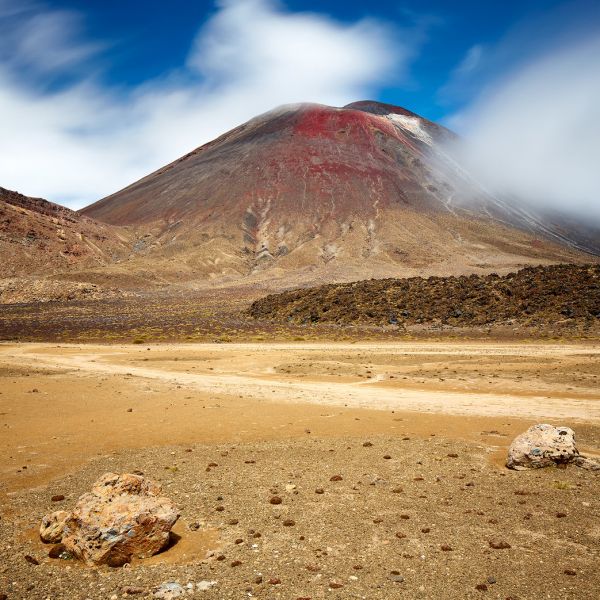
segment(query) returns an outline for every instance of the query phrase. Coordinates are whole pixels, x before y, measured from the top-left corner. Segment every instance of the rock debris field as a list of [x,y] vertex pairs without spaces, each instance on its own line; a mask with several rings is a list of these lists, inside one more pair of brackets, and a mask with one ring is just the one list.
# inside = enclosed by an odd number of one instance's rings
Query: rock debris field
[[[485,447],[442,439],[376,436],[368,438],[312,439],[308,433],[305,440],[278,442],[164,448],[133,451],[97,458],[81,469],[44,487],[14,495],[10,514],[3,513],[1,522],[1,591],[9,598],[78,598],[165,597],[163,582],[181,584],[187,597],[212,598],[490,598],[559,598],[596,599],[599,587],[600,533],[600,479],[594,474],[572,466],[515,473],[492,463]],[[159,482],[181,511],[171,548],[156,556],[121,568],[88,568],[70,560],[48,558],[51,545],[43,545],[37,537],[40,514],[70,506],[105,471],[124,472],[134,469]]]
[[[315,344],[93,345],[7,344],[0,348],[0,594],[4,600],[117,600],[122,598],[269,599],[428,599],[597,600],[600,578],[600,472],[568,464],[518,471],[505,468],[511,441],[537,423],[555,424],[565,452],[574,453],[572,430],[581,456],[600,457],[600,418],[597,395],[598,347],[594,344],[431,344]],[[165,549],[151,557],[89,566],[55,543],[41,542],[40,526],[43,516],[60,511],[66,521],[81,499],[110,473],[143,477],[161,485],[156,494],[171,515],[179,515]],[[533,463],[540,458],[533,447],[524,458]]]

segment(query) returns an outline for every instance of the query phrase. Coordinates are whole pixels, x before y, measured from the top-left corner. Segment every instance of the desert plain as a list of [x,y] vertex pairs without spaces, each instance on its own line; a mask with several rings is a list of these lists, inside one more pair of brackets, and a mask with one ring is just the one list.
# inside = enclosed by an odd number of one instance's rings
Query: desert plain
[[[511,439],[537,422],[573,427],[581,453],[600,456],[599,346],[596,342],[413,341],[164,344],[4,343],[0,346],[0,593],[11,599],[152,597],[162,582],[179,582],[188,598],[354,598],[377,599],[408,598],[597,599],[600,588],[600,476],[574,466],[516,472],[503,466]],[[89,568],[70,560],[52,559],[37,533],[41,516],[53,510],[70,508],[101,474],[137,472],[159,482],[181,512],[168,550],[120,568]]]

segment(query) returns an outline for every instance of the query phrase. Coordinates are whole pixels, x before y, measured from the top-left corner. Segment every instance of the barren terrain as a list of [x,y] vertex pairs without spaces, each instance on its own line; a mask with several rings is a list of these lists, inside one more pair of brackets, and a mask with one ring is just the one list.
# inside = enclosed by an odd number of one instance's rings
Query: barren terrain
[[[536,421],[573,426],[582,452],[600,454],[599,345],[593,344],[414,342],[396,343],[174,344],[170,345],[6,344],[0,346],[0,513],[0,592],[10,598],[118,598],[129,595],[148,596],[159,583],[173,579],[184,585],[216,581],[192,589],[191,598],[443,598],[596,599],[600,578],[597,567],[600,556],[600,476],[574,467],[515,473],[502,466],[511,439]],[[36,528],[43,513],[70,506],[105,471],[135,471],[158,480],[182,510],[170,550],[122,569],[92,569],[48,557],[48,549],[37,539]],[[268,502],[274,494],[283,498],[278,506]],[[494,549],[502,541],[511,548]],[[66,499],[51,502],[58,493]],[[27,554],[41,564],[26,561]]]

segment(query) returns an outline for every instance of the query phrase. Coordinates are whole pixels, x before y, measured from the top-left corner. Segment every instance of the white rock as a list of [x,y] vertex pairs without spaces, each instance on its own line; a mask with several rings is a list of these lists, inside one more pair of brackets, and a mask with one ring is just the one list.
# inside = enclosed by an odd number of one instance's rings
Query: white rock
[[571,462],[578,457],[579,453],[575,445],[575,435],[573,430],[567,427],[556,427],[546,424],[539,424],[531,427],[525,432],[514,439],[509,449],[507,463],[507,467],[518,470],[546,467],[554,464]]

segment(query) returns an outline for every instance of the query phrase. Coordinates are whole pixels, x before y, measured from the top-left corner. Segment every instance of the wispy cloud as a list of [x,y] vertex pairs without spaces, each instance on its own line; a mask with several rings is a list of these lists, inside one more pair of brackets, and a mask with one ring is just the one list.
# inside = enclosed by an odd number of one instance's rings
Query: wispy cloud
[[[597,8],[595,13],[579,13],[579,20],[559,23],[558,35],[544,37],[542,48],[534,48],[526,38],[527,31],[508,37],[481,68],[486,74],[486,79],[478,82],[484,89],[469,105],[448,119],[447,124],[463,133],[466,143],[461,149],[462,158],[475,173],[497,192],[545,210],[551,209],[600,222],[600,82],[600,20],[580,21],[585,14],[600,16]],[[498,53],[506,63],[508,39],[516,50],[511,66],[489,77],[489,64],[500,64]],[[539,30],[548,30],[548,22],[539,26]],[[529,23],[531,32],[536,24]],[[523,44],[514,43],[522,38]]]
[[[221,0],[214,15],[190,42],[190,53],[185,64],[157,80],[149,81],[127,93],[105,86],[93,75],[98,69],[97,57],[105,50],[102,44],[84,39],[80,14],[51,11],[37,5],[30,11],[16,10],[17,1],[0,0],[0,127],[5,142],[0,146],[0,185],[79,206],[111,193],[232,127],[279,104],[306,100],[338,105],[372,95],[392,77],[401,79],[416,48],[415,38],[378,21],[367,19],[345,24],[320,14],[290,12],[273,0]],[[39,82],[58,73],[71,79],[57,91],[44,90]],[[13,51],[6,51],[16,26],[20,34]]]

